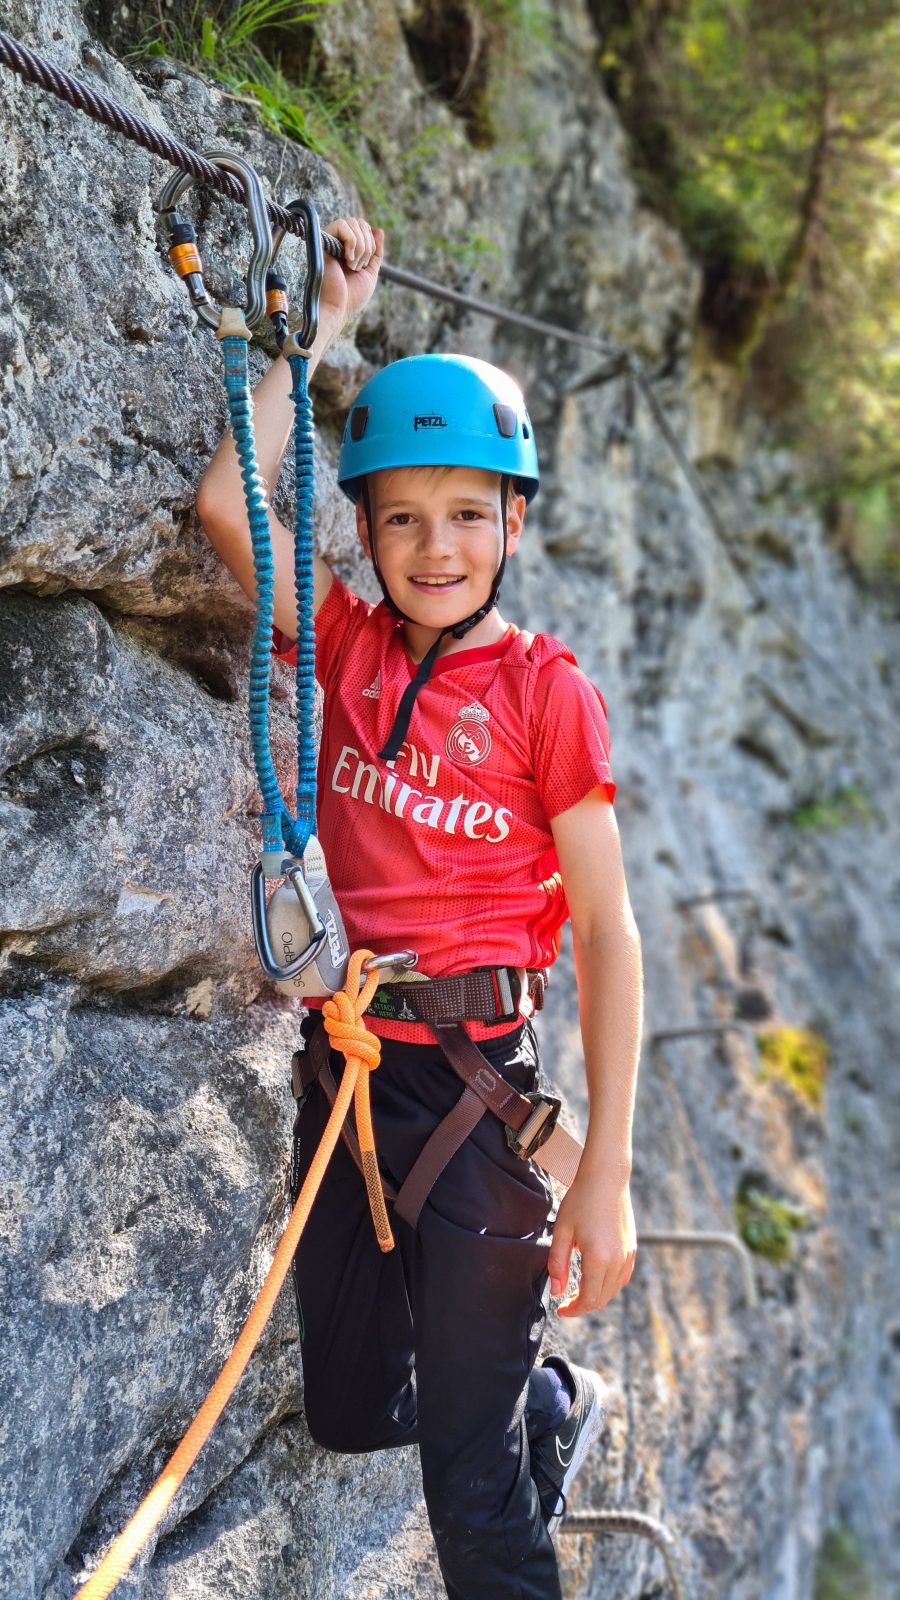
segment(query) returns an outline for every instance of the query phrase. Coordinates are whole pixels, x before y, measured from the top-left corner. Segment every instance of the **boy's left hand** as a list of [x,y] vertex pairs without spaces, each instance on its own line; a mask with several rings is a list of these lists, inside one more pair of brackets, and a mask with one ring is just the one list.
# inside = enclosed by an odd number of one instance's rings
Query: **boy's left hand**
[[628,1180],[614,1175],[599,1177],[579,1173],[560,1204],[553,1228],[553,1241],[548,1260],[552,1294],[562,1294],[568,1282],[572,1249],[578,1249],[581,1256],[581,1277],[577,1292],[557,1306],[557,1315],[573,1317],[604,1308],[631,1279],[636,1257],[636,1230]]
[[364,218],[344,217],[330,221],[326,230],[342,242],[344,249],[343,259],[339,261],[326,253],[324,274],[319,305],[320,321],[333,329],[340,327],[358,313],[373,295],[384,253],[384,230],[379,227],[373,228]]

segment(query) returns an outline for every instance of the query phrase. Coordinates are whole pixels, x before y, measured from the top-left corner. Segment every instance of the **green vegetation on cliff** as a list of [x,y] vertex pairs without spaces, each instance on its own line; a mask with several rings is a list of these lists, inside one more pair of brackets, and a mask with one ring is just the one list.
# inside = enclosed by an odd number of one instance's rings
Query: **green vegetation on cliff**
[[746,374],[751,401],[775,419],[784,437],[805,456],[836,536],[864,573],[900,580],[900,459],[895,448],[900,420],[900,289],[896,275],[900,206],[896,177],[900,151],[896,88],[900,66],[900,18],[893,0],[716,0],[590,0],[600,42],[599,69],[631,135],[636,178],[653,205],[684,233],[704,272],[701,318],[717,354]]
[[[702,348],[734,368],[751,403],[808,464],[810,482],[837,540],[860,574],[878,584],[900,578],[900,298],[895,267],[900,230],[900,131],[894,90],[900,70],[900,17],[892,0],[660,0],[586,0],[598,39],[597,72],[630,133],[635,177],[654,208],[683,234],[703,271]],[[416,182],[423,160],[454,160],[453,139],[492,153],[495,160],[530,160],[529,81],[566,32],[548,0],[418,0],[401,14],[404,40],[424,89],[453,113],[434,122],[422,154],[422,134],[413,134],[409,151],[384,154],[368,105],[377,80],[360,81],[322,43],[322,24],[345,0],[174,0],[151,11],[139,4],[141,53],[164,53],[215,79],[232,95],[253,105],[267,127],[322,154],[355,186],[368,213],[398,236],[415,209]],[[431,242],[454,259],[488,266],[493,245],[486,231]]]

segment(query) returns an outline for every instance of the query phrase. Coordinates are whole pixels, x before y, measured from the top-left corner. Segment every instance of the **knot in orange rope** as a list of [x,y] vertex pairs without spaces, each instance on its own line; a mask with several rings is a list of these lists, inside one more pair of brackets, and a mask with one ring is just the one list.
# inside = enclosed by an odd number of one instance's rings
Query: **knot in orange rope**
[[[323,1021],[332,1046],[343,1054],[345,1058],[356,1057],[370,1072],[380,1064],[381,1048],[380,1038],[368,1030],[359,1010],[358,1002],[351,1001],[349,993],[339,990],[333,997],[326,1000],[322,1008]],[[351,988],[352,978],[348,974],[347,989]]]
[[333,1047],[343,1053],[347,1060],[355,1058],[371,1072],[380,1064],[381,1039],[367,1030],[363,1015],[373,997],[379,982],[377,971],[367,972],[364,985],[360,988],[363,964],[373,953],[366,950],[358,950],[352,955],[349,962],[345,987],[326,1000],[322,1008],[323,1022]]
[[362,949],[354,953],[349,962],[345,987],[326,1000],[322,1008],[323,1021],[331,1044],[345,1056],[346,1066],[344,1077],[352,1083],[360,1156],[374,1225],[380,1248],[386,1252],[394,1247],[377,1160],[369,1094],[369,1073],[380,1064],[381,1039],[367,1030],[363,1015],[379,984],[378,970],[370,969],[360,990],[360,980],[364,963],[373,953]]

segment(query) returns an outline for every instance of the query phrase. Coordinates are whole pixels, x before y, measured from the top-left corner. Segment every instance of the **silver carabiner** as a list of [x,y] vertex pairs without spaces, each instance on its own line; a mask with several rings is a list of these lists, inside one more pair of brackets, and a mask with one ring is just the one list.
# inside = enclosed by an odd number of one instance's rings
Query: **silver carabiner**
[[[289,202],[285,209],[302,221],[306,263],[302,310],[303,323],[287,337],[282,347],[283,354],[310,355],[318,330],[319,301],[324,272],[324,257],[319,217],[314,204],[304,199]],[[279,225],[274,231],[271,264],[273,268],[288,229]]]
[[[208,161],[233,173],[241,181],[250,221],[253,249],[246,277],[247,304],[244,313],[248,327],[255,331],[266,323],[266,273],[273,256],[273,240],[264,190],[256,170],[240,155],[224,149],[214,148],[202,152]],[[189,173],[178,171],[165,185],[157,208],[166,222],[172,241],[170,253],[175,268],[187,283],[193,307],[199,319],[212,329],[219,330],[223,312],[210,303],[202,277],[202,266],[196,250],[196,236],[191,224],[184,222],[175,211],[176,203],[197,180]]]
[[298,977],[317,957],[328,936],[328,932],[303,875],[302,863],[294,857],[285,857],[282,864],[285,877],[290,881],[301,907],[309,935],[309,941],[303,950],[285,963],[279,963],[269,936],[265,887],[266,879],[261,861],[256,864],[251,877],[251,912],[254,937],[258,959],[266,977],[275,982],[290,982]]
[[[374,956],[370,957],[362,963],[361,974],[393,968],[399,970],[412,970],[418,963],[418,953],[408,949],[392,954],[378,957]],[[361,975],[360,986],[362,987],[364,979]]]

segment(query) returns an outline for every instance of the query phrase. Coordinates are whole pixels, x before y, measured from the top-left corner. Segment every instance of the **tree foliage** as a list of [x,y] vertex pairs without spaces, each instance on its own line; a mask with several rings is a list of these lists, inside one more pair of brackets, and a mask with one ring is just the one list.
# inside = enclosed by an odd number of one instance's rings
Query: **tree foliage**
[[861,566],[900,573],[900,276],[896,267],[900,249],[900,11],[891,0],[591,0],[600,38],[600,69],[633,137],[636,176],[651,202],[685,234],[704,271],[701,317],[719,355],[743,369],[756,402],[764,406],[811,463],[813,477]]

